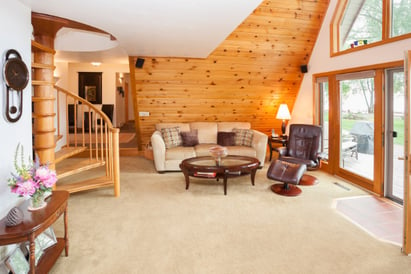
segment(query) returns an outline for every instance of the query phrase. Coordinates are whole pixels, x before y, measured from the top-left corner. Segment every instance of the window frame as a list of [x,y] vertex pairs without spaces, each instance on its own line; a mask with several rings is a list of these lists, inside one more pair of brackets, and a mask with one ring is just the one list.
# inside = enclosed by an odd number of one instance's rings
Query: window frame
[[337,75],[344,74],[359,73],[370,70],[376,70],[374,86],[376,94],[382,95],[384,89],[382,77],[385,69],[402,66],[404,65],[404,61],[394,61],[392,62],[384,63],[366,66],[344,69],[315,74],[313,74],[313,99],[314,97],[313,111],[314,115],[313,120],[315,124],[319,125],[319,107],[320,105],[317,84],[317,79],[328,76],[329,100],[329,154],[328,161],[322,162],[322,169],[330,174],[339,176],[354,183],[359,186],[374,192],[378,194],[382,194],[384,173],[383,163],[382,146],[378,146],[382,141],[384,124],[384,119],[382,115],[384,111],[384,101],[379,98],[375,97],[375,130],[374,139],[377,149],[374,154],[376,157],[374,163],[374,173],[373,180],[368,179],[343,169],[339,167],[340,151],[339,145],[340,141],[339,130],[340,132],[340,116],[339,112],[340,108],[340,95],[339,84],[337,79]]
[[391,27],[391,4],[392,0],[382,0],[382,40],[353,48],[349,48],[344,50],[340,50],[340,37],[339,26],[343,17],[345,11],[349,0],[340,0],[337,5],[331,21],[330,28],[330,56],[333,57],[341,55],[355,52],[359,51],[402,40],[406,39],[411,38],[411,32],[406,34],[398,35],[400,36],[390,37]]
[[[315,91],[315,97],[314,95],[315,100],[314,105],[316,106],[315,113],[315,123],[321,126],[323,130],[323,136],[325,136],[325,134],[329,135],[329,130],[326,132],[324,132],[325,128],[324,123],[324,116],[323,112],[324,106],[324,89],[323,84],[327,82],[327,91],[328,99],[327,97],[328,105],[328,110],[330,105],[329,102],[329,81],[328,77],[318,77],[313,81],[315,85],[314,89]],[[327,141],[327,156],[322,159],[323,162],[328,162],[328,139]],[[324,141],[322,141],[321,146],[321,152],[324,152]],[[329,122],[329,117],[328,120]]]

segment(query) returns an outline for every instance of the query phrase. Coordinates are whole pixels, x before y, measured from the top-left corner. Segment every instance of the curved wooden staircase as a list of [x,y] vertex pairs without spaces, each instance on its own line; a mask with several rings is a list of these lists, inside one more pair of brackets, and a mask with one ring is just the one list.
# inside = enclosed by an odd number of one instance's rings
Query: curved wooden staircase
[[[110,186],[114,187],[115,196],[119,196],[119,128],[114,128],[109,118],[98,108],[86,100],[68,91],[57,86],[54,87],[57,93],[57,105],[61,106],[65,106],[65,114],[60,112],[57,121],[63,120],[65,127],[65,135],[62,140],[65,144],[55,155],[56,170],[58,179],[60,179],[82,172],[100,167],[104,167],[104,174],[98,177],[64,185],[57,185],[57,189],[63,189],[71,192],[75,192]],[[72,131],[70,131],[68,107],[70,102],[74,109],[74,125]],[[77,158],[69,164],[63,162],[66,159],[70,158],[84,152],[87,157]],[[80,113],[87,113],[88,120],[83,119],[85,115],[77,115],[78,111]],[[87,131],[85,126],[86,122],[89,126]],[[58,122],[58,128],[60,128],[60,123]]]
[[[33,149],[40,159],[40,163],[47,163],[56,170],[58,181],[55,189],[69,191],[70,193],[112,186],[116,197],[120,195],[119,156],[119,128],[114,128],[110,120],[99,108],[75,94],[55,85],[53,76],[54,66],[54,50],[35,41],[32,41],[33,62],[32,67],[32,78],[33,94],[32,98],[33,110]],[[96,168],[91,178],[87,175],[87,179],[68,183],[60,184],[59,181],[72,181],[67,178]],[[70,126],[69,115],[69,104],[74,110],[74,124]]]

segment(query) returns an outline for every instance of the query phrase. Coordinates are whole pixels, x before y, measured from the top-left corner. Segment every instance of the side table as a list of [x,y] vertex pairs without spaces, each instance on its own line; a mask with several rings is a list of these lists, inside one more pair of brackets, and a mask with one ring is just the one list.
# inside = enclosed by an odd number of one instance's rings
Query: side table
[[[67,227],[68,223],[67,216],[67,205],[69,194],[67,191],[53,191],[51,196],[46,199],[47,203],[46,207],[35,211],[29,211],[27,208],[29,204],[28,200],[17,207],[21,209],[24,214],[23,222],[15,226],[9,227],[5,226],[6,218],[0,219],[0,245],[5,245],[29,241],[30,256],[29,261],[31,274],[38,273],[48,273],[51,268],[59,257],[64,248],[65,250],[65,255],[68,256],[68,238]],[[45,250],[36,267],[35,262],[35,238],[54,223],[64,212],[64,238],[57,238],[57,243]]]
[[272,157],[272,153],[274,149],[274,145],[272,144],[276,143],[281,144],[283,146],[287,146],[288,140],[288,136],[286,135],[283,135],[279,136],[275,136],[277,137],[269,136],[268,139],[268,143],[270,151],[270,156],[269,160],[271,161]]

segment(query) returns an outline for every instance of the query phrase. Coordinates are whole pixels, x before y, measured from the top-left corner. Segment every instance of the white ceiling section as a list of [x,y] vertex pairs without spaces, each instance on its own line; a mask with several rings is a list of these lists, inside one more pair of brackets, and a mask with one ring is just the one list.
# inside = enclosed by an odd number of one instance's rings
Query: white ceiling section
[[[56,49],[64,51],[73,51],[73,50],[82,52],[85,51],[89,51],[104,50],[111,49],[119,45],[117,40],[111,40],[110,35],[102,33],[93,32],[75,29],[71,28],[63,27],[57,32],[55,41],[54,45]],[[81,40],[81,43],[77,42]]]
[[[127,61],[128,56],[175,57],[206,58],[237,26],[243,22],[263,0],[131,0],[118,0],[114,1],[88,0],[19,0],[32,8],[33,12],[42,13],[72,20],[106,31],[116,37],[118,42],[118,47],[111,50],[107,50],[100,55],[120,54],[123,52],[122,61]],[[74,55],[73,53],[57,53],[56,58],[60,55]],[[86,43],[80,39],[75,43]],[[82,52],[75,55],[82,56]]]

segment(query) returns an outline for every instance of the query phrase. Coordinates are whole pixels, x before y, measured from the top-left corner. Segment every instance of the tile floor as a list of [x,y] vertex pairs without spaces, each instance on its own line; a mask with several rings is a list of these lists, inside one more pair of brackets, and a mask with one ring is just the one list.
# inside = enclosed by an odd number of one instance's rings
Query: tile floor
[[402,246],[403,229],[403,207],[387,199],[384,199],[373,196],[361,196],[357,197],[338,199],[334,208],[349,220],[375,237],[384,241],[390,242],[400,246]]

